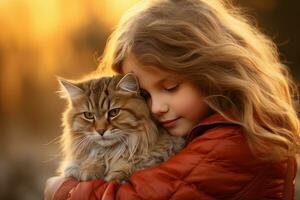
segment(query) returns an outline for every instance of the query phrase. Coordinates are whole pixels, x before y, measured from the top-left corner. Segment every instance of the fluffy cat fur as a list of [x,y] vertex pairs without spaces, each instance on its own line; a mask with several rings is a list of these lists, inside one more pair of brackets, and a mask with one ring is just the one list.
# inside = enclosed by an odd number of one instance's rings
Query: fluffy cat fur
[[145,101],[139,93],[139,88],[137,78],[132,74],[128,74],[124,76],[105,77],[76,82],[72,82],[61,79],[58,79],[62,89],[63,97],[68,100],[68,106],[63,115],[63,124],[64,128],[61,143],[64,156],[59,168],[60,175],[67,177],[74,177],[81,181],[100,178],[104,179],[108,181],[113,179],[122,180],[128,179],[134,171],[152,166],[166,160],[180,150],[184,144],[183,138],[169,135],[163,128],[157,126],[151,117],[151,114]]

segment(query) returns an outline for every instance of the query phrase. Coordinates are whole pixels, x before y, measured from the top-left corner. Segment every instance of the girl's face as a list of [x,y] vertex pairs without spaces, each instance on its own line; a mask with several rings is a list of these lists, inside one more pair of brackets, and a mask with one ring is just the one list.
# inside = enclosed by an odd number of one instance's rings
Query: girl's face
[[138,62],[133,55],[129,55],[123,62],[122,67],[123,73],[133,72],[138,78],[141,90],[143,95],[147,101],[153,115],[172,135],[181,136],[187,135],[191,129],[201,121],[209,113],[209,108],[205,102],[203,102],[204,97],[199,88],[194,84],[186,80],[184,80],[174,73],[163,71],[153,66],[144,66],[138,63]]

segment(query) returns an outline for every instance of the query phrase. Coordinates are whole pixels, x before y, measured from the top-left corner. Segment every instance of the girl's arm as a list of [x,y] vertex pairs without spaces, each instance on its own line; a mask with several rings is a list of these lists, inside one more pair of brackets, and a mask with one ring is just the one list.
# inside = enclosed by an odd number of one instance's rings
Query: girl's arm
[[[44,192],[44,200],[48,200],[55,199],[54,197],[54,193],[55,194],[59,195],[58,194],[57,192],[59,188],[63,188],[61,187],[64,183],[65,186],[63,187],[67,189],[67,190],[65,193],[66,198],[69,192],[69,191],[66,187],[66,183],[72,181],[74,185],[70,185],[71,187],[75,187],[73,186],[79,182],[74,179],[70,178],[66,178],[57,176],[56,177],[52,177],[47,180]],[[63,196],[63,194],[59,194],[62,196]]]
[[260,197],[277,195],[272,189],[269,191],[270,184],[277,184],[279,179],[284,185],[286,170],[286,165],[265,163],[254,157],[247,144],[246,140],[242,135],[239,127],[233,126],[218,126],[207,131],[200,137],[195,138],[187,147],[167,161],[157,166],[135,172],[127,183],[120,184],[116,181],[106,182],[102,180],[93,180],[85,182],[78,182],[73,179],[66,179],[62,185],[58,178],[56,183],[47,185],[46,191],[53,191],[58,188],[55,193],[53,199],[58,200],[66,199],[71,200],[95,200],[99,199],[112,200],[116,199],[120,200],[149,199],[157,200],[166,199],[205,199],[203,200],[232,198],[243,199],[259,199]]
[[178,199],[215,199],[203,191],[198,189],[196,185],[188,181],[186,182],[184,178],[188,177],[193,168],[197,165],[198,161],[193,159],[199,153],[191,152],[185,152],[185,151],[173,157],[168,161],[158,166],[154,167],[134,173],[134,174],[127,183],[121,184],[115,181],[106,182],[102,180],[94,180],[83,182],[79,182],[74,178],[52,177],[47,181],[45,191],[45,200],[60,200],[64,199],[73,200],[90,200],[103,199],[107,200],[122,199],[171,199],[169,198]]

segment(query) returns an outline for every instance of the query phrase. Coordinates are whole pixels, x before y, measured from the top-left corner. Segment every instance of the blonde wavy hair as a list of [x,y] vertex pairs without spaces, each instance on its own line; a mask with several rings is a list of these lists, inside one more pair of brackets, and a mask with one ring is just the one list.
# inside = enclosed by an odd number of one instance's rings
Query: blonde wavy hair
[[122,62],[129,54],[133,54],[140,63],[145,66],[153,66],[177,73],[198,85],[205,94],[207,103],[212,109],[242,126],[251,148],[255,154],[264,159],[276,161],[281,160],[298,153],[300,149],[300,133],[299,120],[297,113],[299,103],[297,86],[290,76],[287,67],[281,63],[276,46],[269,38],[260,32],[241,10],[235,7],[228,1],[206,0],[153,0],[151,1],[142,1],[125,14],[109,39],[99,66],[99,71],[112,67],[117,73],[122,73]]

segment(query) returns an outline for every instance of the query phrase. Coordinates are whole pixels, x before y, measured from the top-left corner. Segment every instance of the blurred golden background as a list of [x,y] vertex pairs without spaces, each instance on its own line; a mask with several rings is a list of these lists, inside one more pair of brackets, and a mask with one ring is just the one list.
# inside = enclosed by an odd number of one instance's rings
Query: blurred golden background
[[[42,199],[44,184],[47,178],[54,175],[60,156],[58,146],[55,139],[61,134],[61,113],[64,108],[65,102],[57,96],[58,85],[55,76],[56,75],[72,79],[76,79],[96,69],[99,57],[102,53],[106,40],[124,11],[138,0],[80,0],[76,1],[66,0],[0,0],[0,119],[0,126],[1,130],[0,139],[0,199],[11,200],[19,199],[26,200]],[[300,30],[299,22],[300,4],[296,1],[268,0],[234,0],[235,3],[245,8],[251,16],[255,18],[261,30],[271,36],[279,47],[282,59],[290,68],[294,78],[300,80],[300,72],[299,68]],[[297,186],[298,194],[300,199],[300,190]]]

